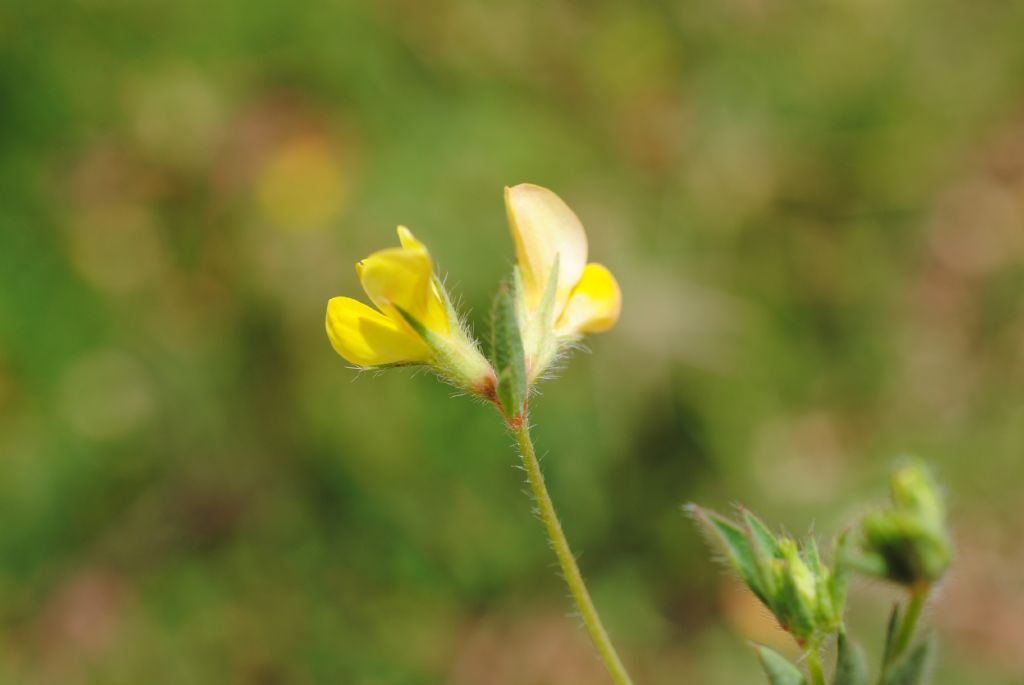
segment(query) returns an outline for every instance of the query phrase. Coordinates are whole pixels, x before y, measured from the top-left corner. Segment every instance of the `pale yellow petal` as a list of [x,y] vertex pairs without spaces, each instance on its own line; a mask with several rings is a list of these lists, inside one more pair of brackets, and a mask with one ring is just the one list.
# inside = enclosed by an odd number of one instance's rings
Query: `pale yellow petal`
[[428,329],[441,334],[448,334],[450,325],[446,308],[433,285],[433,268],[429,255],[424,248],[390,248],[379,251],[368,257],[357,265],[357,272],[366,293],[380,310],[403,325],[405,321],[395,308],[399,307],[414,317]]
[[335,297],[328,301],[326,320],[327,334],[335,351],[350,362],[359,366],[368,367],[406,362],[425,362],[431,353],[419,337],[391,319],[363,303],[347,297]]
[[535,308],[543,297],[549,276],[557,258],[559,269],[554,311],[561,311],[571,291],[582,275],[587,256],[587,241],[583,226],[573,211],[551,190],[532,184],[521,184],[505,189],[505,199],[511,231],[515,242],[518,262],[528,305]]
[[611,328],[618,320],[621,308],[621,291],[615,279],[607,268],[597,263],[589,263],[585,267],[581,278],[572,292],[556,326],[557,332],[562,335],[602,332]]

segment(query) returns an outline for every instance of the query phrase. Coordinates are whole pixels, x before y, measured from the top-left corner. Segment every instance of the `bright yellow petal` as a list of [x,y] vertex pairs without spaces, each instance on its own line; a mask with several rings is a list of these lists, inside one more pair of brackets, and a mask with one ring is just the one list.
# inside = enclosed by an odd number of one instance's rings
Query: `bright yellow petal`
[[409,249],[403,247],[380,250],[357,264],[357,272],[366,293],[380,310],[401,324],[406,325],[404,319],[396,310],[396,306],[410,314],[429,330],[446,335],[451,330],[446,308],[433,284],[433,268],[428,252],[420,246]]
[[[426,251],[425,245],[417,239],[407,227],[401,225],[397,227],[397,233],[401,247],[405,249],[420,250]],[[356,263],[355,268],[358,277],[361,279],[365,260]]]
[[549,276],[557,258],[559,269],[554,311],[560,311],[573,288],[582,275],[587,256],[587,239],[581,222],[569,207],[552,191],[533,184],[522,184],[505,189],[505,199],[511,231],[516,245],[518,263],[528,305],[532,308],[537,306],[543,296]]
[[618,320],[621,308],[621,291],[615,279],[607,268],[597,263],[589,263],[585,267],[581,278],[573,290],[556,326],[558,333],[564,335],[600,332],[610,329]]
[[403,226],[398,226],[397,231],[401,246],[406,249],[419,249],[426,250],[425,245],[417,239],[407,227]]
[[363,303],[347,297],[336,297],[329,300],[326,317],[326,330],[331,343],[337,353],[352,363],[359,366],[368,367],[405,362],[425,362],[431,353],[420,338],[391,319]]
[[[406,249],[414,250],[419,249],[426,251],[425,245],[417,239],[407,227],[403,226],[398,226],[397,231],[401,246]],[[436,279],[432,279],[431,288],[438,300],[443,302],[438,286]]]

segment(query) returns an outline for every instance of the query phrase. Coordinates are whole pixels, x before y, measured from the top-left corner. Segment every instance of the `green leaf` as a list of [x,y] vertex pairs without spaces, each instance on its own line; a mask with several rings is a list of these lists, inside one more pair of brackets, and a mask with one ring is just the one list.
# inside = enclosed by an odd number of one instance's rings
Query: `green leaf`
[[844,559],[852,543],[852,537],[846,532],[842,532],[834,544],[832,564],[829,575],[828,592],[835,609],[841,619],[846,602],[849,575],[847,568],[844,563]]
[[888,569],[885,559],[881,555],[873,553],[864,553],[850,548],[839,551],[842,555],[840,561],[844,572],[855,572],[870,577],[887,578]]
[[869,678],[866,661],[863,650],[857,644],[849,642],[844,631],[838,635],[836,668],[833,685],[869,685]]
[[920,643],[890,669],[882,685],[917,685],[921,682],[928,665],[932,648],[932,640],[926,639]]
[[799,669],[783,656],[765,646],[756,646],[760,661],[771,685],[807,685],[807,681]]
[[516,313],[514,286],[509,286],[509,281],[505,281],[501,285],[495,299],[492,314],[492,344],[493,360],[497,376],[497,396],[508,417],[512,419],[522,416],[527,392],[527,384],[523,346]]
[[689,504],[686,510],[711,533],[720,540],[725,548],[728,560],[743,581],[764,604],[769,605],[769,600],[764,591],[764,586],[751,544],[744,530],[737,525],[714,512],[702,508],[694,504]]
[[895,638],[900,624],[901,610],[899,603],[895,603],[891,612],[886,632],[882,661],[883,665],[889,664],[892,658],[895,645]]

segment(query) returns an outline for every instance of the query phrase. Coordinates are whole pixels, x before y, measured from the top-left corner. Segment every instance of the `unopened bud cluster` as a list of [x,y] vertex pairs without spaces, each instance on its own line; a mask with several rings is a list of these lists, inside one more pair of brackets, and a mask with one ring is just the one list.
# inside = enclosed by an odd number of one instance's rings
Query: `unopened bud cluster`
[[[819,651],[829,636],[836,635],[837,651],[832,685],[920,685],[927,674],[932,642],[928,638],[914,642],[919,616],[932,588],[948,570],[952,557],[952,544],[946,526],[945,506],[936,483],[922,463],[914,462],[895,471],[890,482],[890,503],[863,516],[854,527],[838,537],[831,554],[831,563],[823,562],[813,536],[800,541],[786,535],[775,535],[755,516],[741,508],[735,521],[691,504],[687,510],[724,547],[727,561],[746,585],[802,647],[809,680],[794,663],[767,647],[757,646],[757,652],[771,685],[825,685]],[[895,582],[906,589],[907,605],[893,607],[877,680],[870,679],[864,652],[846,637],[844,618],[849,574],[857,572]]]
[[910,587],[935,584],[944,574],[952,561],[952,543],[946,527],[945,507],[937,485],[925,467],[919,463],[913,463],[895,471],[890,483],[891,501],[887,507],[869,513],[863,517],[855,533],[855,543],[845,559],[851,567],[868,574]]
[[714,512],[690,504],[689,511],[725,548],[729,562],[743,581],[777,619],[778,623],[800,643],[816,642],[823,636],[836,630],[841,621],[846,597],[846,578],[838,567],[823,562],[816,541],[810,536],[800,542],[786,535],[776,536],[753,514],[743,508],[739,512],[739,521],[730,520]]

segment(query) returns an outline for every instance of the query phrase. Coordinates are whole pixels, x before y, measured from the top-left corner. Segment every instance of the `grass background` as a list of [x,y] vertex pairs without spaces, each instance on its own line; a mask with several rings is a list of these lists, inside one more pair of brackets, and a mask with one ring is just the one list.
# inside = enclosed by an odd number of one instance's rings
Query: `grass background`
[[[757,605],[718,568],[679,505],[690,500],[721,508],[740,500],[789,530],[831,534],[884,493],[886,474],[901,453],[924,455],[947,485],[959,556],[930,616],[945,648],[934,672],[936,685],[1020,683],[1024,677],[1024,555],[1021,551],[1024,408],[1024,7],[995,0],[616,2],[244,1],[13,0],[0,7],[0,682],[29,685],[95,683],[568,685],[603,682],[600,668],[573,618],[498,418],[421,373],[355,374],[331,351],[322,328],[326,299],[360,292],[351,264],[394,240],[394,225],[406,223],[427,243],[482,334],[490,296],[514,257],[501,199],[502,186],[530,180],[556,189],[588,226],[592,257],[610,266],[624,288],[623,318],[534,400],[536,435],[555,502],[606,620],[639,683],[757,683],[749,639],[786,645]],[[854,588],[856,633],[876,652],[891,590],[866,583]]]

